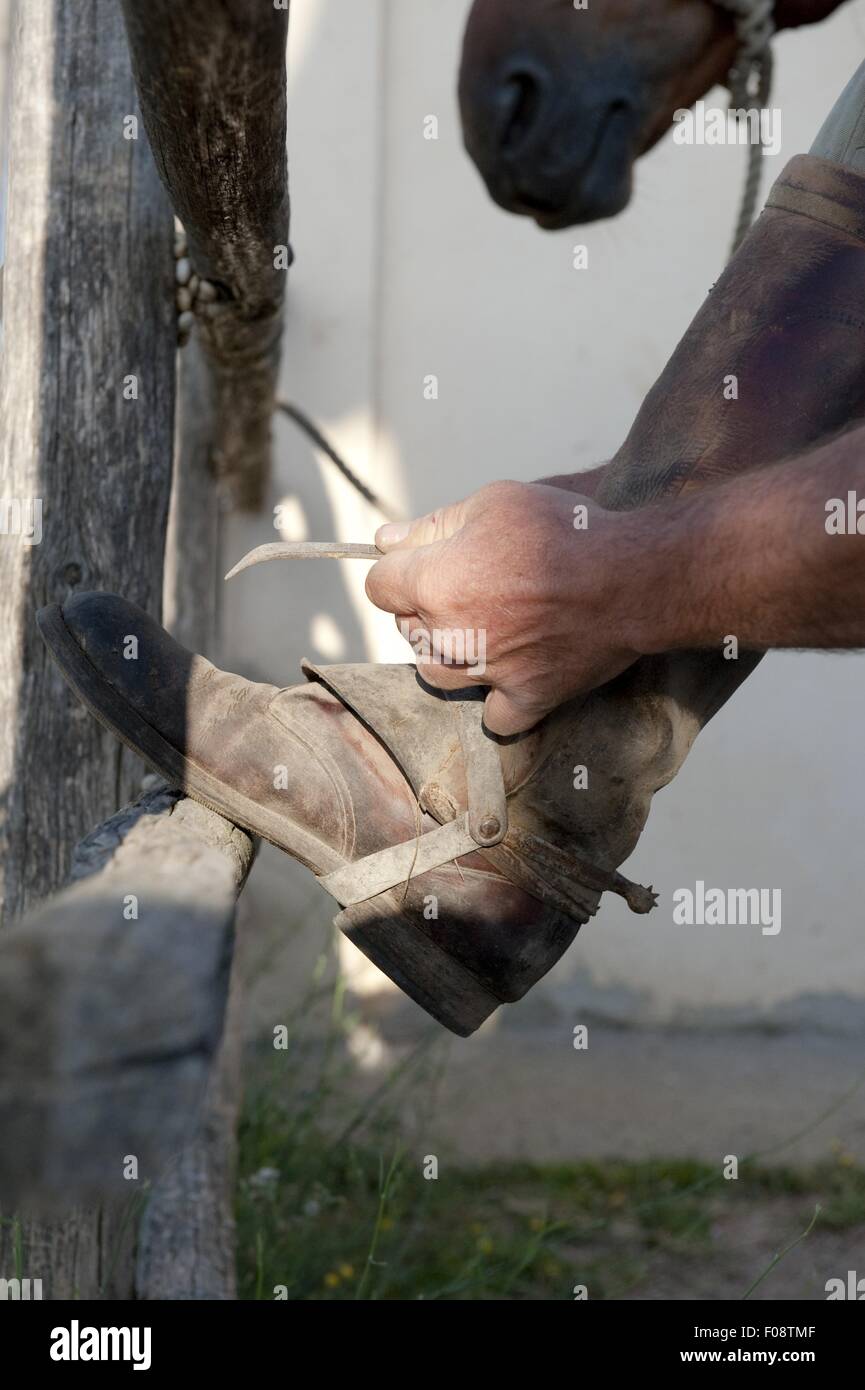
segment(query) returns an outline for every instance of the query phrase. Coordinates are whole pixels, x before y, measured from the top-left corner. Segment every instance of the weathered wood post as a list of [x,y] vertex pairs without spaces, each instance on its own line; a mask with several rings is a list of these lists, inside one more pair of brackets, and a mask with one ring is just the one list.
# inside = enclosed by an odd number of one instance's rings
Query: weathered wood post
[[289,206],[286,155],[286,87],[285,58],[289,4],[251,0],[147,0],[122,0],[140,101],[157,166],[187,233],[194,270],[216,288],[216,299],[199,306],[199,330],[215,374],[216,394],[214,466],[229,497],[244,507],[259,507],[269,466],[271,432],[283,320],[282,310],[289,260]]
[[[75,843],[135,793],[141,768],[79,707],[47,656],[33,622],[37,607],[83,588],[119,588],[145,609],[160,614],[165,531],[171,486],[176,343],[172,215],[143,133],[136,130],[137,101],[121,16],[112,0],[80,5],[44,0],[15,9],[11,59],[7,249],[4,277],[4,343],[0,383],[0,494],[30,525],[30,534],[0,535],[0,775],[3,791],[0,855],[4,917],[7,923],[63,885]],[[81,1297],[132,1292],[117,1248],[129,1239],[118,1223],[85,1211],[50,1225],[26,1225],[21,1243],[45,1273],[45,1292],[75,1289]],[[9,1266],[16,1233],[8,1224],[0,1228],[0,1263]]]
[[12,44],[7,252],[4,276],[4,339],[6,347],[0,369],[0,497],[24,514],[41,514],[41,538],[0,534],[0,784],[3,798],[0,848],[3,912],[8,920],[63,884],[75,842],[135,793],[141,770],[80,707],[43,649],[34,621],[36,608],[82,589],[116,589],[158,617],[161,608],[164,542],[171,482],[175,387],[173,219],[142,129],[135,139],[136,98],[122,20],[112,0],[97,0],[85,6],[46,1],[16,6]]
[[[289,1],[263,5],[254,0],[188,0],[182,7],[165,0],[151,0],[146,7],[122,0],[132,59],[149,138],[172,205],[184,223],[194,268],[216,291],[216,297],[197,304],[197,334],[181,356],[177,462],[170,520],[166,590],[166,622],[180,641],[196,650],[209,650],[216,631],[215,611],[219,523],[213,475],[225,500],[252,508],[260,505],[269,470],[271,429],[280,354],[286,274],[290,262],[285,59]],[[199,1131],[152,1193],[140,1226],[134,1288],[138,1298],[231,1298],[235,1293],[233,1222],[233,1170],[239,1090],[241,971],[234,965],[220,1049],[212,1067]]]
[[[114,1191],[120,1147],[169,1169],[125,1209],[85,1207],[48,1224],[1,1213],[0,1275],[21,1247],[49,1297],[233,1297],[232,1174],[237,1097],[236,972],[232,972],[234,903],[252,860],[250,839],[211,813],[163,790],[112,816],[134,790],[141,770],[73,699],[42,649],[32,618],[37,607],[82,588],[112,588],[159,616],[164,590],[168,622],[184,642],[207,649],[214,635],[218,510],[213,463],[245,502],[254,501],[264,477],[285,275],[274,259],[278,234],[287,248],[284,63],[286,9],[245,42],[246,29],[265,9],[246,0],[147,6],[160,43],[128,6],[130,38],[144,64],[142,81],[161,169],[215,289],[203,339],[212,374],[194,343],[183,362],[172,493],[176,341],[172,215],[139,123],[123,20],[113,0],[82,7],[47,0],[18,9],[13,40],[9,207],[4,326],[7,346],[0,385],[0,478],[14,534],[0,536],[0,715],[8,735],[0,752],[5,788],[0,842],[7,923],[54,892],[67,878],[72,846],[98,821],[78,849],[77,884],[0,938],[0,995],[5,1002],[0,1114],[16,1140],[0,1165],[3,1188],[61,1209]],[[185,41],[202,61],[184,95],[160,86],[159,65],[174,73]],[[211,162],[167,157],[161,141],[178,125],[175,152],[190,139],[183,121],[197,124],[200,157],[212,135]],[[118,909],[131,896],[148,901],[140,925],[124,924]],[[113,962],[101,996],[95,976],[105,952]],[[163,574],[170,495],[169,565]],[[179,1046],[160,1056],[175,1028]],[[189,21],[172,40],[173,17]],[[152,993],[137,999],[143,977]]]

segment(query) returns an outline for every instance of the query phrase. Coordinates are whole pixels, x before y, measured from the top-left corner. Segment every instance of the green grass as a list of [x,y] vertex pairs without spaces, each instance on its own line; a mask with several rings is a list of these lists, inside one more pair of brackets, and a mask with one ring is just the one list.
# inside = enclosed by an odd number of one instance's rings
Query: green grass
[[731,1204],[772,1201],[782,1197],[801,1199],[802,1231],[820,1203],[819,1225],[838,1230],[865,1224],[865,1172],[845,1159],[811,1168],[741,1166],[738,1181],[724,1181],[717,1169],[689,1160],[559,1164],[499,1163],[471,1169],[452,1165],[440,1154],[438,1179],[423,1177],[423,1154],[402,1136],[387,1106],[340,1131],[325,1133],[318,1123],[324,1088],[316,1087],[287,1104],[268,1083],[249,1102],[242,1126],[238,1199],[240,1297],[272,1299],[278,1285],[289,1299],[572,1299],[574,1284],[587,1284],[593,1298],[618,1298],[645,1281],[655,1252],[686,1258],[712,1251],[712,1224]]
[[[434,1110],[438,1081],[448,1060],[449,1043],[435,1027],[368,1095],[357,1096],[359,1074],[346,1046],[359,1022],[347,1010],[343,983],[324,984],[328,956],[324,951],[290,1026],[288,1048],[263,1047],[242,1115],[237,1197],[239,1295],[245,1299],[274,1299],[277,1288],[288,1300],[472,1299],[571,1300],[575,1285],[587,1285],[592,1299],[614,1299],[648,1288],[658,1270],[674,1271],[676,1287],[688,1288],[689,1270],[727,1261],[727,1296],[738,1297],[777,1278],[777,1268],[795,1248],[806,1249],[812,1231],[841,1232],[865,1226],[865,1171],[836,1145],[835,1159],[810,1168],[779,1163],[777,1156],[834,1114],[860,1088],[863,1078],[784,1143],[739,1161],[739,1179],[727,1182],[717,1168],[688,1158],[640,1162],[611,1161],[548,1165],[511,1162],[467,1168],[438,1152],[438,1178],[424,1177],[425,1152],[404,1121],[406,1094],[428,1117]],[[720,1250],[724,1216],[737,1213],[769,1213],[773,1250],[764,1258],[747,1240],[732,1252]],[[311,1043],[305,1034],[314,1009],[326,1024],[326,1042]]]

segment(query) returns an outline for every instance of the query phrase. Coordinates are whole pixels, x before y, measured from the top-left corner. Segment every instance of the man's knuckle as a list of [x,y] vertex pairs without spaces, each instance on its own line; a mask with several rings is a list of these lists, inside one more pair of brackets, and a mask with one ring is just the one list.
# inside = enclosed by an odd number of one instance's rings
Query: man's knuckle
[[508,505],[522,499],[527,485],[511,480],[500,480],[487,485],[481,491],[481,495],[487,503],[499,505]]

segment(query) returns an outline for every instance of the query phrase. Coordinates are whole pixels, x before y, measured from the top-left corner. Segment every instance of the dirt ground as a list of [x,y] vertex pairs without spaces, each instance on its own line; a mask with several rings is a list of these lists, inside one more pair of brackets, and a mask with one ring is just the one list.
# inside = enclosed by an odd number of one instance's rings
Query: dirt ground
[[[594,1300],[825,1301],[827,1280],[865,1277],[865,1061],[861,1040],[816,1035],[642,1031],[590,1025],[588,1052],[576,1052],[566,1020],[483,1032],[468,1042],[449,1041],[390,1001],[375,1009],[342,999],[337,1025],[327,1036],[297,1034],[287,1052],[277,1053],[263,1041],[249,1052],[250,1103],[244,1133],[239,1193],[241,1286],[245,1297],[266,1297],[269,1286],[286,1285],[292,1298],[375,1298],[568,1300],[581,1285]],[[358,1293],[358,1271],[371,1267],[376,1277]]]
[[[251,990],[259,1027],[249,1041],[246,1115],[238,1196],[242,1296],[269,1297],[269,1288],[284,1284],[292,1298],[572,1299],[579,1284],[597,1299],[825,1301],[827,1280],[865,1277],[865,1029],[856,1017],[841,1020],[845,1031],[795,1028],[633,1028],[581,1012],[578,1020],[540,1000],[503,1011],[468,1041],[452,1038],[392,990],[359,998],[335,982],[323,956],[289,1006],[274,962],[265,954]],[[290,1047],[275,1052],[270,1035],[275,1020],[288,1025]],[[588,1024],[587,1048],[574,1048],[574,1022]],[[724,1176],[732,1159],[740,1165],[738,1179]],[[436,1181],[425,1180],[433,1158]]]

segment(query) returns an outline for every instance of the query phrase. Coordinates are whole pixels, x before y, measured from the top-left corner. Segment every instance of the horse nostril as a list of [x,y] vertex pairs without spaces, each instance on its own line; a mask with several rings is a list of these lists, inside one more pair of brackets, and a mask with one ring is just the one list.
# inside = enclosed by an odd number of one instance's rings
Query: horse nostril
[[515,154],[531,133],[536,124],[542,108],[545,92],[545,84],[539,74],[526,68],[509,71],[501,86],[500,93],[501,119],[499,137],[500,148],[503,153],[511,155]]

